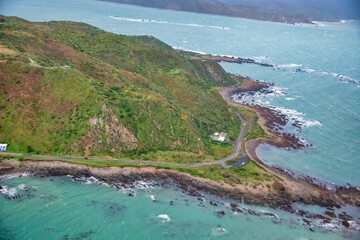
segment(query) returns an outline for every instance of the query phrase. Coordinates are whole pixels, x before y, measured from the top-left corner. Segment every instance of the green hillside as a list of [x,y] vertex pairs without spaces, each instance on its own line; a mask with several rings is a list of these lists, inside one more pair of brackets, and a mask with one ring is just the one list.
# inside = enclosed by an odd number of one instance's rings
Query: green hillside
[[214,87],[233,85],[235,81],[214,61],[189,60],[180,55],[166,44],[152,37],[146,36],[126,36],[109,33],[86,24],[71,22],[58,22],[32,23],[18,18],[0,16],[0,142],[9,143],[8,151],[81,156],[85,155],[140,158],[162,161],[210,161],[228,154],[233,150],[229,144],[213,144],[207,136],[216,131],[224,131],[229,133],[229,139],[234,140],[239,133],[240,121],[219,94]]

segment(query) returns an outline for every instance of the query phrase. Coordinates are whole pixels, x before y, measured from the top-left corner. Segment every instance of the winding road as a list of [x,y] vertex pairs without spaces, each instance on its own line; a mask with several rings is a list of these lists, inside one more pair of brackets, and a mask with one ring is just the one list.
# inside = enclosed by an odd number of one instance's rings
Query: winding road
[[[242,153],[242,159],[245,155],[241,152],[241,147],[242,141],[244,137],[246,123],[242,116],[238,112],[233,112],[241,119],[241,128],[240,135],[232,145],[234,146],[234,151],[230,155],[225,157],[221,159],[210,162],[194,163],[179,163],[165,162],[149,161],[141,160],[119,159],[95,158],[88,157],[88,160],[105,161],[109,161],[127,163],[139,163],[155,165],[167,165],[176,166],[193,167],[197,167],[217,164],[221,164],[224,168],[228,168],[231,166],[226,165],[226,161],[231,160],[238,156]],[[30,158],[37,158],[49,160],[84,160],[83,157],[59,156],[43,155],[24,153],[20,153],[0,152],[0,155],[19,157]]]

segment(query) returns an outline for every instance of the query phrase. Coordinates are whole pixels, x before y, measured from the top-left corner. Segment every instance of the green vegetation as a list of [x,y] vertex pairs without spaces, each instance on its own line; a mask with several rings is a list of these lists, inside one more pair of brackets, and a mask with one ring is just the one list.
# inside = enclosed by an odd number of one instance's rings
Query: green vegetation
[[236,106],[236,111],[245,119],[246,123],[246,127],[244,139],[243,143],[250,140],[251,139],[265,138],[269,138],[269,136],[268,136],[257,122],[258,121],[258,117],[255,111],[249,109],[245,107]]
[[[240,130],[240,121],[215,89],[219,86],[229,86],[234,84],[234,80],[214,61],[190,60],[180,55],[168,45],[152,37],[144,36],[125,36],[108,33],[86,24],[71,22],[32,23],[18,18],[1,16],[4,21],[0,26],[0,51],[1,55],[0,68],[1,77],[0,88],[0,142],[9,143],[8,151],[43,154],[81,156],[85,155],[96,156],[122,157],[175,162],[196,162],[209,161],[228,155],[232,150],[231,145],[214,143],[209,139],[209,135],[217,131],[228,132],[229,139],[235,140]],[[67,65],[70,69],[61,69]]]
[[261,183],[265,181],[270,181],[274,178],[272,175],[261,169],[252,161],[241,167],[236,167],[225,169],[218,165],[213,165],[194,168],[176,167],[176,170],[183,172],[188,173],[193,176],[210,179],[218,182],[222,181],[226,183],[233,184],[238,184],[246,182],[257,183]]
[[[163,164],[155,166],[156,168],[161,169],[170,169],[179,171],[185,173],[187,173],[193,176],[212,180],[217,182],[230,184],[232,185],[239,184],[243,184],[247,186],[257,186],[262,185],[265,181],[270,183],[276,180],[275,177],[262,168],[258,166],[255,162],[249,161],[248,163],[241,167],[226,168],[226,170],[219,165],[213,165],[198,167],[184,167],[174,166]],[[136,163],[128,163],[113,161],[106,161],[84,160],[75,160],[60,160],[63,162],[73,163],[77,164],[86,165],[90,167],[146,167],[153,166],[152,164]],[[46,161],[46,160],[38,158],[37,161]],[[24,160],[23,158],[20,160]]]
[[[82,156],[86,155],[107,158],[118,158],[139,159],[162,162],[194,163],[214,161],[230,154],[234,150],[230,144],[210,141],[209,134],[222,131],[227,132],[229,140],[234,140],[238,137],[241,124],[234,111],[239,112],[247,122],[245,140],[267,136],[256,122],[257,118],[254,112],[241,107],[231,108],[218,92],[215,87],[235,85],[235,81],[215,61],[209,60],[203,61],[184,57],[164,43],[152,37],[144,36],[132,37],[112,34],[82,23],[66,22],[33,23],[17,18],[0,16],[4,21],[0,26],[0,142],[8,143],[8,151],[38,154]],[[198,167],[182,167],[160,164],[157,168],[173,169],[199,177],[230,184],[244,184],[255,188],[265,182],[272,182],[274,177],[254,162],[250,160],[245,166],[225,169],[218,165]],[[122,167],[129,166],[140,167],[152,164],[126,163],[111,161],[75,160],[65,160],[68,162],[87,165],[93,167],[117,166]],[[62,66],[70,66],[64,70]],[[23,161],[23,156],[17,159]]]

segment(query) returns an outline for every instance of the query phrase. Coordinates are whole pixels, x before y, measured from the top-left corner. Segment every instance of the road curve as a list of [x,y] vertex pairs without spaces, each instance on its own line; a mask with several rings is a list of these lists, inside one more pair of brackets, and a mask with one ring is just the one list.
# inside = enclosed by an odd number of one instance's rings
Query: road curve
[[[244,120],[241,115],[236,112],[233,112],[241,119],[241,130],[239,136],[233,145],[234,146],[234,150],[230,155],[225,157],[221,159],[210,162],[196,163],[179,163],[165,162],[149,161],[141,160],[119,159],[95,158],[88,157],[88,160],[105,161],[110,161],[126,163],[139,163],[157,165],[183,166],[186,167],[197,167],[217,164],[221,164],[224,167],[228,167],[225,162],[233,159],[238,156],[241,152],[241,147],[242,141],[244,137],[246,124]],[[19,157],[30,158],[37,158],[49,160],[84,160],[83,157],[59,156],[43,155],[24,153],[18,153],[0,152],[0,155]]]

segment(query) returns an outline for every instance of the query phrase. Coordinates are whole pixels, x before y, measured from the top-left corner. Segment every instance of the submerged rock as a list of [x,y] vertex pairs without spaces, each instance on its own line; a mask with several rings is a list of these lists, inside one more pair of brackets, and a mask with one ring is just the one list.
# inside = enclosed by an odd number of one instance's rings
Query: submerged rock
[[225,212],[221,210],[216,210],[215,213],[216,216],[220,218],[222,218],[225,214]]

